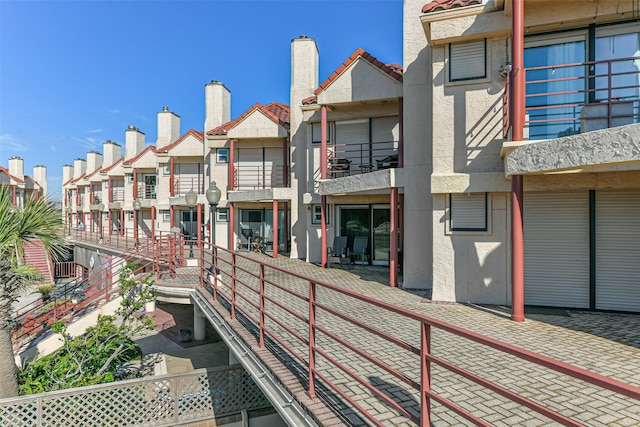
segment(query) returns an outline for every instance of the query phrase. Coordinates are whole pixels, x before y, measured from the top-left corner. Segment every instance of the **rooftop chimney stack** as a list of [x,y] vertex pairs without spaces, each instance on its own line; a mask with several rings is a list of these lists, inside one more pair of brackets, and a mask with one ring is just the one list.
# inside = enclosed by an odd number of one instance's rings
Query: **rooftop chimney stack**
[[210,130],[230,121],[231,116],[230,99],[230,91],[226,88],[224,84],[213,79],[211,82],[205,85],[205,119],[204,130],[205,134]]
[[157,135],[156,148],[162,148],[176,141],[180,136],[180,116],[172,112],[166,106],[157,114]]
[[145,144],[145,134],[134,126],[130,125],[125,132],[125,159],[130,159],[136,156],[144,150]]
[[73,179],[77,179],[86,173],[87,161],[81,158],[78,158],[74,160],[74,164],[73,171],[74,172]]
[[74,174],[74,167],[71,165],[69,165],[68,164],[63,166],[63,174],[62,183],[63,185],[73,178]]
[[108,140],[103,144],[103,161],[102,168],[108,167],[114,164],[118,160],[122,157],[122,147],[118,143]]
[[20,180],[24,180],[24,160],[18,156],[14,156],[10,158],[8,163],[9,167],[9,173]]
[[33,177],[38,183],[42,189],[42,195],[44,196],[48,194],[47,177],[47,170],[46,166],[42,165],[36,165],[33,170]]
[[102,164],[102,160],[103,158],[102,154],[96,151],[91,151],[87,153],[87,171],[88,173],[92,173],[97,170],[101,168]]

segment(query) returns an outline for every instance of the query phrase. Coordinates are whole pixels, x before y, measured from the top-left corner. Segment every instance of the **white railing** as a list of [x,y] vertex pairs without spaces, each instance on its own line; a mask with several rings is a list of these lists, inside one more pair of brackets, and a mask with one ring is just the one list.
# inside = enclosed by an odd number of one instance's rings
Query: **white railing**
[[271,407],[270,403],[241,366],[207,369],[200,369],[183,373],[148,377],[137,379],[0,400],[0,426],[7,427],[37,426],[41,427],[58,426],[166,426],[211,419],[240,413],[244,409],[248,411]]

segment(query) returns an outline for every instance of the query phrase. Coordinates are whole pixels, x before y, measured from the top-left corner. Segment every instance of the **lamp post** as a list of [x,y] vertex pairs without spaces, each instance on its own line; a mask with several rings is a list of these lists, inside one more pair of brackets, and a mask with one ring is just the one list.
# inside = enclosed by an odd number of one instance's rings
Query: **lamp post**
[[103,203],[99,203],[97,206],[99,219],[98,224],[99,222],[99,242],[101,243],[103,240],[102,221],[102,213],[104,208],[104,204]]
[[185,199],[186,203],[190,210],[190,250],[189,257],[193,259],[193,208],[195,207],[197,200],[197,195],[192,189],[185,194]]
[[[210,234],[210,240],[212,251],[211,272],[215,271],[214,270],[215,254],[215,245],[216,241],[215,236],[215,210],[221,197],[221,190],[217,186],[215,181],[211,181],[209,188],[206,191],[206,198],[209,203],[211,211],[210,226],[211,229]],[[216,273],[217,275],[217,268]]]
[[141,207],[141,203],[137,198],[133,203],[133,207],[135,211],[135,226],[134,231],[135,231],[134,235],[135,241],[135,247],[139,249],[138,229],[139,215]]

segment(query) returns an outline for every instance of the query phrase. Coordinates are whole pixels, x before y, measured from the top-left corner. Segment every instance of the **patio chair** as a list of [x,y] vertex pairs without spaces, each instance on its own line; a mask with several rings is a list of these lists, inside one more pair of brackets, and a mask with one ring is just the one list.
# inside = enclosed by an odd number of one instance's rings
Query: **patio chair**
[[353,248],[350,254],[353,258],[354,262],[358,259],[360,259],[361,265],[364,266],[365,257],[367,257],[367,262],[368,260],[367,248],[368,244],[368,236],[355,236],[353,244]]
[[329,159],[328,170],[332,178],[336,178],[350,175],[350,169],[351,161],[343,158],[333,158]]
[[347,243],[347,236],[334,236],[333,246],[327,248],[328,256],[327,261],[329,268],[332,263],[339,263],[341,267],[345,265],[350,266],[350,257],[348,256]]
[[[241,236],[241,240],[238,245],[238,251],[246,243],[246,250],[249,251],[251,250],[251,245],[253,241],[253,230],[250,228],[245,226],[241,226]],[[244,238],[246,242],[243,241],[242,238]]]
[[393,154],[379,160],[376,160],[378,170],[393,168],[397,168],[398,166],[398,154]]

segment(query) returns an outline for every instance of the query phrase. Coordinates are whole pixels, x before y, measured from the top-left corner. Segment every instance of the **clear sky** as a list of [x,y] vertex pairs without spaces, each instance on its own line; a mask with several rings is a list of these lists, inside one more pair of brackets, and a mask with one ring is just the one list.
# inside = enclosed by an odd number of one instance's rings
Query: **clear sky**
[[316,39],[320,54],[320,82],[324,81],[356,48],[363,48],[383,62],[402,64],[402,0],[341,1],[336,0],[188,1],[62,1],[0,0],[0,165],[7,167],[9,158],[17,154],[25,160],[25,174],[32,175],[34,165],[47,165],[49,192],[60,198],[62,167],[92,150],[102,152],[103,141],[114,140],[123,146],[126,126],[133,125],[145,132],[148,145],[156,142],[156,115],[164,105],[181,117],[181,134],[191,129],[202,130],[204,119],[204,85],[214,79],[223,82],[231,92],[232,120],[258,101],[264,104],[273,101],[289,104],[290,65],[290,40],[304,34]]

